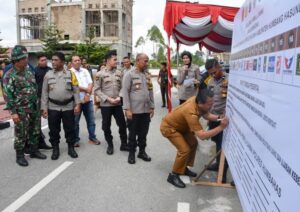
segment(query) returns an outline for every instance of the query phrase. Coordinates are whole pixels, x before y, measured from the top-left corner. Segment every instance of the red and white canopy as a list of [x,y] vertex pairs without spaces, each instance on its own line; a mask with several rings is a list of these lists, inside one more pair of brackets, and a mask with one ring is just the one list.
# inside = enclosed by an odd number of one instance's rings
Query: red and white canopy
[[176,43],[188,45],[190,46],[198,43],[200,47],[204,46],[209,50],[215,52],[229,52],[231,48],[232,31],[234,18],[239,9],[240,8],[233,7],[221,6],[204,4],[186,3],[182,2],[166,1],[166,6],[164,16],[164,28],[170,38],[171,34]]

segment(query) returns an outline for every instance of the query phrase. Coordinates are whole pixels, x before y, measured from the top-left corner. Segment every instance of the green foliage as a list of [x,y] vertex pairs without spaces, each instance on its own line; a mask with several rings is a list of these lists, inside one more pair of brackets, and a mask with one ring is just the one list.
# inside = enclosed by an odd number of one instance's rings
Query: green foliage
[[157,56],[156,60],[161,63],[161,62],[165,62],[167,60],[165,50],[166,49],[162,46],[160,46],[158,50]]
[[147,38],[151,41],[157,44],[159,44],[163,46],[167,46],[165,45],[165,41],[159,28],[155,25],[154,25],[148,30],[147,34]]
[[49,59],[55,51],[61,50],[63,49],[61,44],[60,43],[61,39],[62,41],[62,35],[63,31],[60,31],[55,24],[50,24],[45,30],[45,38],[41,40],[44,46],[43,50]]
[[[8,53],[6,53],[8,49],[9,48],[3,48],[1,45],[0,48],[0,59],[1,57],[4,62],[8,62],[9,60],[9,55],[6,54]],[[1,39],[0,39],[1,42],[3,40]]]
[[101,45],[95,42],[93,42],[93,40],[95,36],[95,29],[91,27],[90,27],[87,32],[87,41],[86,39],[85,43],[77,44],[75,47],[74,55],[75,53],[81,57],[86,58],[88,63],[93,64],[98,64],[102,63],[103,60],[107,51],[110,49],[110,46],[106,45]]
[[94,43],[89,45],[87,44],[77,44],[75,49],[74,54],[76,54],[80,56],[81,57],[86,58],[88,63],[93,64],[101,64],[107,51],[109,50],[109,46],[106,46],[95,43]]
[[145,40],[143,36],[140,36],[136,42],[135,47],[136,48],[140,46],[146,45],[145,44]]

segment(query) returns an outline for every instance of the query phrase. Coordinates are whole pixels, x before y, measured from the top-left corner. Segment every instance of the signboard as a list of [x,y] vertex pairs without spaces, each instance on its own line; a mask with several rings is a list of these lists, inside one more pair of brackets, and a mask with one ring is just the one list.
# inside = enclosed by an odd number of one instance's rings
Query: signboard
[[283,211],[296,212],[300,211],[300,2],[293,0],[246,0],[235,18],[234,24],[229,83],[226,112],[230,119],[230,124],[224,135],[223,146],[237,189],[244,211],[272,211],[276,212]]

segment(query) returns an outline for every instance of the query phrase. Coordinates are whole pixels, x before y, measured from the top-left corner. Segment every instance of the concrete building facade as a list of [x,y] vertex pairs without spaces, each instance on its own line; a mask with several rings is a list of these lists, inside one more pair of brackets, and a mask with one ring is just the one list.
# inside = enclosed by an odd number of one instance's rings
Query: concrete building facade
[[62,42],[75,43],[83,43],[87,38],[87,33],[91,26],[95,31],[95,37],[93,41],[103,44],[111,45],[111,49],[117,49],[118,57],[120,59],[125,56],[131,55],[132,49],[132,14],[133,0],[16,0],[17,36],[18,43],[27,47],[29,52],[37,52],[42,51],[42,44],[40,39],[44,38],[44,31],[46,27],[52,23],[54,23],[62,33],[63,38]]

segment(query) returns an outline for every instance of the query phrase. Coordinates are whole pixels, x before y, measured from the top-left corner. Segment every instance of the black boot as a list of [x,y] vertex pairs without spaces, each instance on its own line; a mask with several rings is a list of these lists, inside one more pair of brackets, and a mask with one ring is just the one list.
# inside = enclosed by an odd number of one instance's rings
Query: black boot
[[11,127],[10,126],[10,122],[4,122],[0,121],[0,130],[7,128]]
[[21,166],[28,166],[28,163],[24,156],[24,150],[16,150],[16,163]]
[[198,175],[196,173],[192,171],[187,168],[186,167],[185,174],[186,175],[190,177],[195,177]]
[[147,162],[150,162],[151,161],[151,157],[147,155],[147,152],[146,154],[145,149],[140,149],[139,153],[138,153],[137,157]]
[[126,143],[122,143],[120,147],[120,151],[129,151],[129,147]]
[[75,150],[74,148],[74,144],[68,144],[68,154],[73,158],[77,158],[78,156],[78,155]]
[[37,147],[35,147],[31,146],[31,149],[30,158],[45,159],[47,158],[47,156],[41,153]]
[[39,143],[38,148],[41,149],[43,149],[47,150],[52,149],[52,147],[46,144],[45,139],[45,137],[42,131],[40,132]]
[[24,154],[28,154],[26,155],[30,154],[30,148],[27,142],[26,141],[24,148]]
[[107,141],[108,145],[106,153],[109,155],[112,155],[114,152],[114,147],[112,141]]
[[48,150],[52,149],[52,147],[46,144],[46,142],[42,139],[40,139],[38,146],[39,149],[43,149]]
[[184,183],[180,178],[178,174],[172,173],[170,173],[167,179],[168,182],[175,186],[179,188],[185,188],[186,185]]
[[135,152],[134,151],[130,151],[129,154],[128,159],[128,163],[131,164],[135,164]]
[[59,146],[57,145],[53,145],[52,148],[52,154],[51,159],[53,160],[57,160],[59,158],[60,154]]

